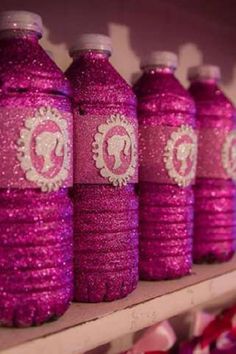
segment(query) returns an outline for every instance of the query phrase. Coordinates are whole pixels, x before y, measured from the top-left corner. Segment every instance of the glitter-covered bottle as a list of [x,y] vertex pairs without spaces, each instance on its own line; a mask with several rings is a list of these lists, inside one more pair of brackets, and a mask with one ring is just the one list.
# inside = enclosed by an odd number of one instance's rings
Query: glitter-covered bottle
[[197,126],[199,130],[199,144],[196,185],[195,188],[194,241],[193,254],[195,262],[212,262],[216,261],[220,262],[225,261],[231,258],[235,250],[236,234],[235,201],[236,189],[234,180],[236,180],[236,148],[235,109],[233,105],[220,89],[218,85],[220,78],[220,68],[210,65],[202,65],[202,66],[190,68],[189,73],[189,78],[191,82],[189,91],[195,100],[197,111]]
[[177,65],[177,56],[170,52],[152,52],[142,65],[143,73],[141,77],[134,86],[134,90],[138,98],[138,114],[140,134],[140,225],[140,278],[148,280],[170,279],[185,275],[190,272],[192,263],[192,234],[193,212],[193,192],[191,184],[194,178],[196,166],[196,148],[197,138],[194,130],[195,120],[195,108],[193,100],[174,76],[174,71]]
[[132,90],[112,66],[108,60],[111,53],[111,43],[110,38],[103,35],[85,34],[78,38],[78,41],[71,52],[74,61],[66,73],[71,82],[74,93],[75,136],[74,173],[75,186],[74,191],[74,255],[75,285],[75,300],[87,302],[111,301],[126,296],[136,287],[138,278],[138,203],[135,187],[137,180],[137,133],[136,100]]
[[25,326],[37,325],[56,318],[65,312],[72,298],[73,283],[72,250],[72,204],[68,195],[68,188],[72,183],[72,130],[73,120],[69,95],[69,85],[63,74],[39,45],[38,41],[42,33],[41,19],[38,15],[22,11],[9,11],[0,14],[0,139],[1,143],[0,184],[0,324],[6,326]]

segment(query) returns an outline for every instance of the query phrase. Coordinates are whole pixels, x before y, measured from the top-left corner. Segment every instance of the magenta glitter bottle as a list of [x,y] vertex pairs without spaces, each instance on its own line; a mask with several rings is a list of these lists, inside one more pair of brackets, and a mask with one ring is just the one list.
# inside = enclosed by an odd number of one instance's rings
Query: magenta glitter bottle
[[198,67],[194,67],[189,70],[189,76],[191,83],[189,91],[195,100],[197,111],[197,124],[199,131],[199,145],[197,171],[197,176],[195,190],[195,202],[194,245],[193,249],[194,261],[198,263],[203,262],[220,262],[229,260],[235,251],[236,231],[235,206],[235,198],[236,190],[235,186],[236,174],[236,148],[235,109],[233,105],[220,89],[218,85],[220,78],[220,71],[218,67],[209,65],[203,65]]
[[137,133],[136,100],[132,90],[112,66],[108,60],[111,53],[111,43],[110,38],[103,35],[85,34],[80,36],[76,45],[71,51],[73,62],[66,74],[71,82],[74,94],[75,139],[74,198],[74,253],[75,293],[74,297],[76,301],[93,302],[110,301],[124,297],[136,287],[138,278],[138,202],[135,189],[137,181]]
[[0,188],[0,324],[6,326],[19,326],[23,327],[37,325],[56,318],[64,313],[72,298],[73,288],[72,219],[72,205],[68,195],[68,189],[72,184],[72,129],[73,121],[69,96],[69,84],[62,73],[39,45],[38,41],[42,33],[41,19],[38,15],[22,11],[9,11],[0,14],[0,139],[1,143]]
[[141,279],[152,280],[170,279],[180,277],[190,273],[192,264],[192,235],[193,213],[193,191],[191,185],[195,176],[196,162],[196,150],[197,138],[194,130],[195,122],[195,107],[192,98],[180,84],[173,74],[177,64],[177,56],[170,52],[152,52],[142,65],[143,74],[134,86],[134,90],[138,98],[138,113],[140,136],[140,173],[139,177],[140,181],[140,264],[139,269]]

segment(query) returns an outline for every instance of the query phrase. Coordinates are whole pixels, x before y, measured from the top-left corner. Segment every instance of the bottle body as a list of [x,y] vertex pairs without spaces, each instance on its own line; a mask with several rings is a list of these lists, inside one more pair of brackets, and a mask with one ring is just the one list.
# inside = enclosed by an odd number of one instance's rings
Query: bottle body
[[196,103],[197,111],[197,124],[199,132],[199,146],[197,172],[197,176],[195,188],[195,213],[194,236],[194,244],[193,251],[194,261],[198,263],[205,262],[221,262],[226,261],[231,258],[235,250],[235,184],[232,179],[233,165],[233,150],[234,142],[233,133],[235,126],[235,114],[233,105],[224,95],[214,80],[192,81],[189,91]]
[[[132,91],[111,65],[106,54],[96,51],[87,51],[78,56],[67,71],[67,76],[71,82],[74,90],[74,112],[76,132],[75,141],[75,162],[74,209],[74,251],[75,293],[74,297],[76,301],[92,302],[111,301],[126,296],[136,287],[138,278],[138,203],[135,184],[137,180],[136,161],[135,132],[137,128],[136,113],[136,102]],[[122,180],[121,175],[126,178],[127,184]]]
[[[182,276],[190,272],[192,263],[192,234],[193,212],[193,193],[191,184],[194,176],[196,147],[196,137],[194,131],[194,106],[191,99],[175,78],[172,71],[168,69],[158,68],[145,71],[134,87],[138,100],[138,109],[140,148],[140,235],[140,275],[142,279],[151,280],[170,279]],[[188,151],[186,156],[182,155],[182,151]]]
[[39,45],[34,33],[20,32],[1,39],[0,72],[1,89],[0,98],[0,133],[2,144],[0,178],[0,211],[1,249],[0,254],[1,274],[0,324],[7,326],[25,326],[37,325],[56,318],[63,314],[68,307],[72,297],[72,206],[68,191],[71,180],[71,159],[65,156],[71,155],[72,122],[71,105],[68,96],[68,85],[62,74]]

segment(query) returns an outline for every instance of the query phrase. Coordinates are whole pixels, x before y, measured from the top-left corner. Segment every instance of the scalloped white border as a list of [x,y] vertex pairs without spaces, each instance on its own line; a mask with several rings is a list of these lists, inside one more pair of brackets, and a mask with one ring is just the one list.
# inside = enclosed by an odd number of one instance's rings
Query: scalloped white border
[[[186,187],[191,184],[195,177],[196,172],[197,158],[197,135],[192,127],[188,125],[181,125],[176,131],[172,132],[170,138],[169,138],[165,147],[163,158],[167,172],[170,178],[174,180],[178,186],[182,187]],[[184,135],[188,135],[192,140],[195,147],[195,156],[191,170],[187,176],[181,176],[176,170],[173,162],[174,150],[176,142]]]
[[221,159],[223,167],[225,171],[229,177],[236,181],[236,168],[234,171],[231,167],[231,164],[229,158],[230,147],[231,147],[233,139],[236,139],[236,130],[232,130],[227,136],[223,145],[221,152]]
[[[94,141],[92,145],[93,158],[95,161],[96,166],[100,171],[100,175],[105,178],[107,178],[110,183],[117,187],[118,186],[120,187],[127,184],[130,179],[135,173],[136,168],[137,164],[137,144],[134,127],[126,118],[124,115],[119,114],[115,114],[110,116],[104,124],[99,125],[97,129],[99,133],[96,133],[94,137]],[[131,141],[131,159],[130,164],[125,173],[121,175],[114,174],[107,166],[103,158],[103,147],[104,139],[108,131],[112,128],[117,126],[120,126],[124,128],[128,134]]]
[[[65,120],[57,109],[50,107],[40,107],[36,112],[34,116],[26,119],[24,125],[26,126],[20,130],[20,137],[17,142],[17,157],[20,162],[21,167],[25,173],[25,176],[28,181],[36,183],[38,187],[40,187],[43,192],[57,191],[59,188],[68,177],[68,172],[70,165],[70,155],[68,145],[68,136],[67,121]],[[52,178],[46,178],[39,173],[34,167],[31,158],[30,153],[31,147],[30,145],[33,133],[38,125],[45,121],[49,121],[50,120],[55,122],[59,127],[63,136],[64,144],[64,157],[62,166],[60,170],[57,175]]]

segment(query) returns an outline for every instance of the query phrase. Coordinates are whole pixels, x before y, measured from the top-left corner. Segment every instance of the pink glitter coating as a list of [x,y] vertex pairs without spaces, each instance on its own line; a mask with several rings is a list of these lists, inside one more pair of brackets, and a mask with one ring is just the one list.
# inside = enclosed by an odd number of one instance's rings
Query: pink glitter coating
[[[76,301],[91,302],[111,301],[126,296],[136,287],[138,279],[138,202],[134,183],[129,183],[125,186],[118,188],[108,184],[104,178],[103,183],[75,184],[74,189],[74,252],[75,290],[74,297]],[[75,116],[79,118],[75,122],[76,129],[81,129],[83,117],[109,117],[115,114],[125,115],[136,126],[136,101],[131,89],[110,64],[106,53],[91,51],[79,53],[66,73],[72,84],[74,91],[74,100]],[[91,132],[85,130],[89,133],[84,135],[84,141],[89,144],[91,137]],[[80,147],[79,142],[75,147],[75,156]],[[83,162],[87,159],[86,153],[83,149],[80,153],[84,153]],[[75,166],[75,170],[83,168],[83,166]],[[79,111],[80,117],[76,112]]]
[[160,255],[151,257],[149,256],[147,257],[143,256],[140,261],[140,275],[141,279],[156,280],[175,279],[185,275],[189,274],[192,266],[192,252],[166,257],[161,257]]
[[[225,96],[213,80],[209,81],[205,80],[192,82],[189,91],[195,100],[197,109],[197,123],[199,131],[199,135],[205,135],[204,140],[200,140],[201,144],[198,155],[199,167],[197,170],[197,176],[195,189],[194,236],[193,253],[194,261],[198,263],[205,262],[219,262],[226,261],[231,258],[235,250],[235,193],[236,191],[234,182],[229,178],[223,169],[222,164],[222,144],[228,134],[235,126],[235,110],[232,104]],[[205,169],[206,164],[213,167],[211,171],[207,168]],[[212,165],[212,160],[214,163],[214,168]]]
[[[141,279],[152,280],[171,279],[180,277],[190,273],[192,264],[192,237],[193,215],[193,194],[192,187],[181,188],[169,181],[163,177],[166,172],[161,168],[158,172],[160,176],[154,180],[148,181],[140,176],[140,257],[139,270]],[[173,130],[183,125],[195,126],[194,114],[195,110],[194,104],[190,96],[182,87],[176,79],[170,69],[164,68],[165,69],[158,68],[154,69],[147,69],[135,85],[134,88],[138,98],[138,115],[141,135],[143,130],[164,131]],[[146,160],[141,162],[141,170],[147,166],[149,161],[152,161],[152,155],[153,148],[149,149],[149,139],[144,145]],[[155,142],[155,146],[159,145],[164,147],[166,139],[162,133],[162,139]],[[152,165],[154,169],[157,170],[157,166]],[[159,148],[159,152],[164,150]]]
[[[1,233],[0,260],[1,273],[0,278],[0,324],[6,326],[19,326],[24,327],[41,324],[62,315],[68,307],[72,298],[73,275],[72,270],[72,204],[68,194],[68,189],[62,188],[56,192],[43,193],[37,188],[15,188],[13,179],[18,179],[19,183],[25,186],[25,177],[18,168],[13,168],[14,178],[9,181],[8,188],[0,187],[0,229]],[[71,108],[69,97],[69,84],[61,72],[49,58],[39,45],[35,33],[16,31],[14,33],[10,32],[0,39],[0,107],[1,111],[15,108],[17,113],[10,117],[6,114],[4,123],[1,116],[0,125],[4,124],[5,130],[4,134],[1,138],[4,146],[20,121],[22,123],[28,110],[34,111],[43,106],[51,106],[65,113],[69,120]],[[4,157],[2,163],[6,166],[8,159]],[[10,144],[15,145],[15,140]]]

